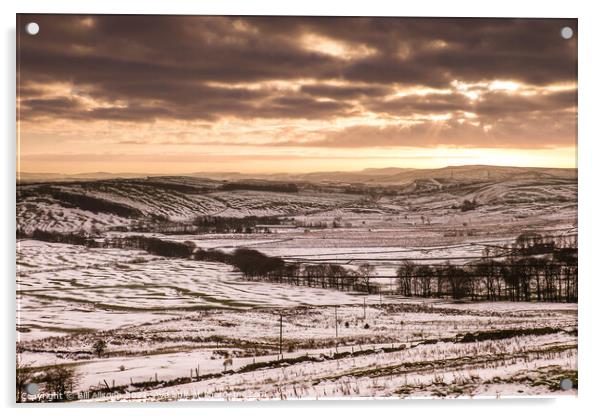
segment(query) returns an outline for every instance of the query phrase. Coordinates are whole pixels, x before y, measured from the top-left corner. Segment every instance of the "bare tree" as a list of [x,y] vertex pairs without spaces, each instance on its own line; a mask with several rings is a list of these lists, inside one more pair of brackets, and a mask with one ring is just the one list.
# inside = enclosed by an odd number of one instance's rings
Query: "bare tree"
[[74,368],[63,365],[58,365],[47,370],[39,380],[44,383],[44,391],[54,399],[52,400],[63,401],[68,399],[68,394],[74,391],[78,383],[79,377]]
[[431,296],[432,279],[434,275],[433,271],[430,267],[426,265],[422,265],[417,268],[415,274],[415,283],[416,289],[414,290],[414,294],[424,297],[428,297]]
[[370,263],[364,263],[359,266],[358,272],[365,286],[366,290],[368,294],[371,294],[370,277],[374,274],[375,268],[374,266],[369,264]]
[[412,261],[404,260],[397,270],[398,284],[400,293],[407,297],[412,295],[411,289],[412,279],[415,273],[416,266]]
[[100,358],[106,349],[107,345],[105,341],[103,339],[99,339],[94,342],[94,343],[92,347],[94,351],[97,355]]

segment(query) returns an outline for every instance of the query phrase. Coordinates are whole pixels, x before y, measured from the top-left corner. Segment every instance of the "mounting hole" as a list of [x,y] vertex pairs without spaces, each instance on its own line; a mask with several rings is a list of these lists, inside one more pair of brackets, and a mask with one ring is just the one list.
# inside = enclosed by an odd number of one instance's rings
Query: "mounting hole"
[[35,383],[29,383],[25,386],[25,390],[27,394],[32,395],[36,395],[38,392],[38,385]]
[[25,27],[26,32],[30,35],[37,35],[39,32],[40,28],[38,24],[34,22],[29,22]]
[[560,33],[563,38],[567,40],[572,38],[574,33],[572,28],[567,26],[561,29]]
[[573,384],[571,380],[567,378],[560,380],[560,388],[563,390],[570,390],[573,386]]

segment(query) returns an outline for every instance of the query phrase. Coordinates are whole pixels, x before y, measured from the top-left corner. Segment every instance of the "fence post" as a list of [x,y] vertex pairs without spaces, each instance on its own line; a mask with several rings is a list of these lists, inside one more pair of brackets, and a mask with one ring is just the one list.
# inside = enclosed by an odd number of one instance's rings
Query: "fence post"
[[279,351],[281,358],[280,356],[281,360],[283,358],[282,354],[283,354],[282,346],[283,340],[283,317],[281,313],[280,315],[280,323],[279,342]]

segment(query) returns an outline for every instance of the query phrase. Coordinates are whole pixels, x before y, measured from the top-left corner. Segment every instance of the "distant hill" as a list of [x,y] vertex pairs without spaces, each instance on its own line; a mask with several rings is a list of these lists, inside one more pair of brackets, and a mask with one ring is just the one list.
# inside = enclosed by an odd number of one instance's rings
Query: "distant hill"
[[133,226],[138,220],[189,222],[199,216],[235,217],[256,216],[306,216],[310,218],[331,218],[369,214],[379,216],[378,222],[387,216],[398,216],[403,223],[409,215],[416,215],[415,206],[424,214],[430,212],[433,218],[455,218],[457,208],[465,201],[475,201],[488,209],[510,210],[516,218],[524,218],[530,211],[540,213],[541,207],[574,209],[577,199],[576,169],[521,168],[492,166],[456,166],[437,169],[407,169],[395,168],[375,169],[353,172],[318,172],[306,174],[248,175],[237,173],[200,173],[182,176],[168,176],[133,174],[89,173],[77,175],[41,174],[23,174],[28,179],[17,186],[17,219],[19,232],[30,233],[37,229],[64,232],[121,229]]
[[380,185],[400,185],[423,179],[476,180],[503,180],[511,178],[523,179],[530,178],[556,178],[571,179],[577,177],[577,169],[563,168],[515,167],[484,165],[464,165],[462,166],[451,166],[435,169],[423,169],[388,167],[384,168],[371,168],[358,171],[339,171],[290,174],[282,173],[268,174],[216,173],[202,172],[194,173],[193,176],[213,179],[226,180],[256,179],[286,181],[324,182],[362,183]]
[[514,178],[521,179],[534,178],[556,178],[571,179],[577,177],[577,169],[553,168],[514,167],[481,165],[465,165],[463,166],[452,166],[436,169],[417,169],[386,176],[385,175],[374,178],[368,179],[368,183],[393,184],[401,184],[411,182],[418,179],[436,179],[459,180],[488,180],[493,181]]
[[69,181],[85,181],[94,180],[117,179],[126,179],[143,178],[151,176],[161,176],[144,173],[121,173],[99,172],[95,172],[72,174],[50,173],[41,173],[21,172],[17,174],[17,181],[24,182],[46,182]]
[[[577,177],[577,169],[563,168],[517,167],[484,165],[465,165],[461,166],[451,166],[435,169],[421,169],[390,167],[384,168],[370,168],[358,171],[341,171],[298,173],[252,174],[234,172],[198,172],[179,175],[225,181],[247,180],[252,179],[281,181],[359,183],[389,185],[404,184],[423,179],[476,180],[502,180],[512,178],[560,178],[569,179]],[[73,174],[20,172],[20,182],[86,181],[91,180],[118,179],[127,179],[166,176],[160,174],[138,173],[120,173],[98,172]]]

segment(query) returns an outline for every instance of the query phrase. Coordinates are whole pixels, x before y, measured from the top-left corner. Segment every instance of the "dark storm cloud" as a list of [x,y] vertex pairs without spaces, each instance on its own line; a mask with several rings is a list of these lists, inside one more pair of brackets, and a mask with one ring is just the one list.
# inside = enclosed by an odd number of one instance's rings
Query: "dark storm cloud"
[[[165,96],[159,91],[151,98],[143,99],[139,96],[134,100],[129,101],[127,107],[113,106],[88,109],[76,98],[24,98],[21,102],[21,112],[32,118],[44,117],[77,120],[96,120],[139,121],[160,119],[183,120],[214,120],[221,116],[235,116],[243,118],[293,118],[304,119],[325,118],[337,115],[352,114],[352,107],[344,101],[320,101],[310,96],[271,96],[267,94],[250,94],[258,98],[256,100],[250,99],[248,89],[239,94],[227,89],[224,94],[215,94],[215,88],[211,94],[204,94],[205,88],[190,87],[188,91],[175,98],[170,95]],[[142,92],[142,96],[149,96],[149,92]],[[85,98],[93,94],[87,94],[80,97]],[[97,97],[107,98],[97,93]]]
[[[189,120],[216,120],[222,117],[325,119],[358,114],[353,102],[370,111],[390,115],[471,112],[488,119],[508,120],[507,114],[522,113],[528,120],[533,112],[541,113],[535,124],[543,127],[541,112],[553,113],[574,106],[576,93],[555,93],[526,97],[490,91],[482,94],[479,102],[473,103],[463,94],[412,96],[390,99],[393,83],[403,87],[449,88],[453,81],[469,83],[499,79],[512,80],[537,86],[576,81],[576,39],[563,40],[558,33],[566,24],[576,29],[576,20],[540,19],[469,19],[250,17],[22,15],[18,17],[21,117],[26,121],[45,117],[81,120],[118,120],[140,122],[162,119]],[[337,42],[351,52],[346,57],[320,52],[303,43],[307,34]],[[278,80],[286,82],[300,79],[312,81],[296,89],[252,88],[245,84]],[[47,96],[43,86],[56,84],[72,85],[74,89],[59,96]],[[24,25],[30,21],[37,21],[42,29],[37,36],[24,35]],[[477,133],[459,125],[449,127],[460,136]],[[85,100],[107,104],[90,108]],[[524,124],[516,119],[516,127]]]
[[482,99],[473,106],[474,110],[469,110],[481,115],[498,116],[510,113],[541,112],[547,112],[570,109],[576,107],[577,103],[577,92],[573,90],[526,96],[511,94],[490,92],[483,95]]
[[466,95],[461,93],[412,95],[386,100],[372,100],[366,103],[366,108],[375,112],[393,115],[412,115],[460,112],[467,112],[482,116],[502,117],[508,114],[531,112],[547,112],[561,110],[567,110],[577,106],[577,95],[575,90],[567,90],[548,93],[516,94],[500,91],[486,91],[479,94],[479,98],[472,100]]
[[392,89],[385,86],[366,86],[362,87],[358,86],[354,86],[348,87],[344,86],[322,85],[306,85],[301,87],[302,92],[318,97],[322,97],[339,100],[354,99],[365,97],[381,97],[391,93]]
[[277,146],[292,146],[338,148],[387,147],[426,147],[445,146],[471,148],[520,148],[529,149],[575,145],[576,131],[576,120],[574,115],[558,112],[542,116],[526,117],[506,117],[489,126],[487,130],[483,130],[483,124],[473,125],[466,121],[460,122],[452,119],[444,122],[426,121],[411,125],[395,125],[380,127],[365,125],[354,126],[338,131],[328,132],[323,139],[301,143],[295,142],[281,142]]
[[424,113],[428,114],[435,113],[446,113],[454,111],[471,111],[472,105],[470,100],[464,95],[457,93],[452,94],[439,94],[413,95],[405,96],[388,100],[371,100],[366,107],[370,110],[375,112],[399,115],[408,115],[418,113]]
[[340,70],[347,79],[368,82],[403,82],[439,86],[455,79],[470,81],[499,78],[509,78],[535,84],[545,84],[576,79],[576,38],[564,42],[559,35],[561,27],[568,25],[576,29],[576,20],[546,19],[401,19],[393,18],[371,19],[354,19],[351,24],[348,19],[339,18],[330,23],[320,19],[309,19],[308,25],[315,31],[335,38],[369,46],[377,49],[379,53],[347,65]]
[[62,118],[71,113],[78,113],[83,110],[77,101],[70,98],[53,98],[51,99],[29,99],[22,101],[22,104],[25,108],[27,112],[43,115],[46,114],[51,114]]

